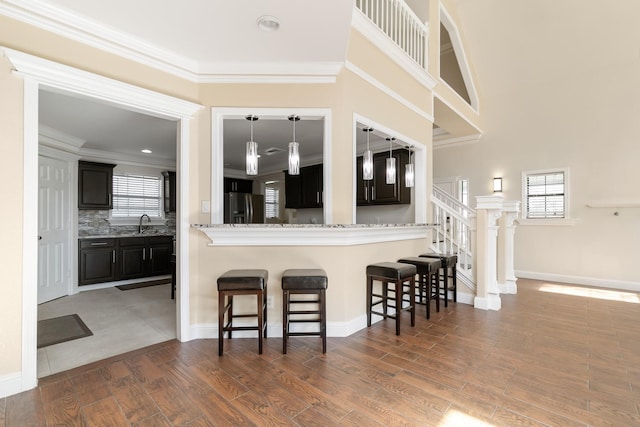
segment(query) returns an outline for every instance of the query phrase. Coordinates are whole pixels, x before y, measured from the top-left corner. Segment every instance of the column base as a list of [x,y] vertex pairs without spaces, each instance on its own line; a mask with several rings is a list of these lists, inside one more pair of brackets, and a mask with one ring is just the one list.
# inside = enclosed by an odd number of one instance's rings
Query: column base
[[516,280],[506,280],[505,283],[498,283],[498,288],[501,294],[517,294],[517,287]]
[[501,300],[499,294],[491,294],[486,297],[474,297],[474,308],[486,310],[494,310],[496,311],[501,309]]

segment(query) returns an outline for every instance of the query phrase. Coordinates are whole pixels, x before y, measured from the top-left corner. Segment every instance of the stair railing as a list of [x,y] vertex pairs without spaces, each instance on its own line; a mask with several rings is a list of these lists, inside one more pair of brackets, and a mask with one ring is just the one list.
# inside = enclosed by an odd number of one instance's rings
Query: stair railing
[[473,250],[475,246],[475,210],[463,204],[441,189],[434,186],[432,202],[434,223],[438,224],[434,233],[433,250],[443,253],[455,253],[458,259],[457,270],[459,275],[463,276],[460,282],[475,291],[474,261]]

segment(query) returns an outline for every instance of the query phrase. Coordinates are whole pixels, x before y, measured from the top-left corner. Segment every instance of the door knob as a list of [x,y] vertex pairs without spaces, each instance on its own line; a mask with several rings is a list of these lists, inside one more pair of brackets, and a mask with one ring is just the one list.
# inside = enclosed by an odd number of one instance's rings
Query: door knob
[[38,240],[42,240],[42,236],[38,236]]

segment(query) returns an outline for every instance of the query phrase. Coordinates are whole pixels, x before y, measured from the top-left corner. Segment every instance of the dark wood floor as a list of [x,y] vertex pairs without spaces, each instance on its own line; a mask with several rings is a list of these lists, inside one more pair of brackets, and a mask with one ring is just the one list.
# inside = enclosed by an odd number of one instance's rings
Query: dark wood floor
[[[392,321],[381,322],[348,338],[329,338],[327,355],[322,355],[318,338],[291,338],[288,355],[281,355],[281,338],[269,338],[263,356],[257,355],[257,339],[236,339],[225,342],[225,356],[217,357],[217,340],[201,340],[185,343],[170,341],[42,379],[37,389],[0,400],[0,426],[100,426],[331,425],[373,426],[381,425],[460,426],[488,425],[617,426],[640,425],[640,306],[637,294],[622,293],[634,301],[626,302],[541,291],[542,282],[519,280],[519,295],[502,295],[502,311],[482,311],[463,304],[452,304],[426,321],[422,306],[415,327],[410,329],[406,312],[401,337],[395,337]],[[599,296],[610,297],[610,291]]]

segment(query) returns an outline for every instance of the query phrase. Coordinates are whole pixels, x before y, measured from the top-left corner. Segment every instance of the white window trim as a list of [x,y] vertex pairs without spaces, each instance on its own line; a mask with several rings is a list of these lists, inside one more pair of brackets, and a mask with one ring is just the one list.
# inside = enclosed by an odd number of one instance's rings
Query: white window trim
[[[549,168],[551,169],[530,170],[522,172],[521,186],[522,186],[521,196],[522,202],[522,218],[518,219],[519,225],[532,226],[572,226],[578,223],[576,219],[571,218],[570,199],[569,189],[570,187],[570,179],[569,168]],[[563,172],[564,174],[564,206],[565,218],[526,219],[527,211],[527,192],[526,183],[528,175],[541,174],[548,174]]]

